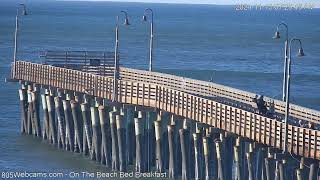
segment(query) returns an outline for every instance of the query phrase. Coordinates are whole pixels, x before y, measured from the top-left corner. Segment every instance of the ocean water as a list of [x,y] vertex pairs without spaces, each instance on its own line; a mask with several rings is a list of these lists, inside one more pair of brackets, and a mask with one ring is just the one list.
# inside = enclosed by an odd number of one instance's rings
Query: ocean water
[[[207,81],[211,79],[218,83],[276,98],[281,98],[284,49],[284,39],[277,40],[273,39],[276,24],[284,20],[289,26],[290,37],[296,36],[302,39],[306,56],[300,58],[292,57],[292,74],[291,98],[294,103],[314,109],[320,110],[320,20],[320,9],[306,10],[260,10],[236,11],[235,6],[195,5],[94,2],[33,1],[25,0],[30,15],[21,17],[19,42],[18,59],[40,62],[39,52],[46,50],[90,50],[113,51],[114,47],[114,31],[116,16],[121,15],[120,10],[127,10],[131,26],[120,26],[120,48],[121,64],[128,67],[143,69],[148,69],[148,51],[149,23],[142,22],[142,17],[145,7],[154,9],[155,34],[154,67],[156,71],[179,75]],[[12,62],[15,18],[17,1],[0,0],[0,137],[0,172],[17,171],[46,171],[55,172],[106,171],[105,168],[78,155],[58,150],[38,140],[20,135],[20,115],[18,101],[17,84],[3,82],[4,78],[8,76],[10,63]],[[293,45],[293,53],[295,56],[298,45]]]

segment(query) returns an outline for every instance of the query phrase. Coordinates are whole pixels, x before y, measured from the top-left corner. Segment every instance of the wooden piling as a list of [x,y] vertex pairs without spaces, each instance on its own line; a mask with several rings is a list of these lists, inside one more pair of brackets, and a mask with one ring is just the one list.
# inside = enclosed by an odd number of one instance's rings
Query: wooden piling
[[82,146],[83,138],[83,133],[82,124],[83,126],[82,117],[78,114],[80,114],[80,111],[78,102],[74,100],[71,100],[70,102],[71,106],[71,110],[74,127],[74,151],[77,152],[82,153],[83,151],[83,144]]
[[267,156],[264,160],[265,166],[266,180],[271,180],[270,174],[270,170],[269,159]]
[[169,154],[169,178],[176,178],[177,176],[176,158],[177,154],[176,153],[176,148],[174,136],[175,130],[175,125],[172,124],[167,126],[169,127],[167,128],[168,132],[168,136]]
[[164,169],[163,168],[162,150],[161,143],[161,122],[157,120],[157,121],[154,122],[155,132],[156,147],[155,151],[156,149],[156,170],[160,172],[163,172]]
[[117,110],[117,109],[114,108],[114,111],[109,112],[110,123],[112,143],[112,170],[116,171],[119,170],[119,157],[118,140],[116,126],[116,115],[120,114],[119,113]]
[[241,169],[240,164],[241,164],[239,156],[240,155],[239,153],[239,149],[241,141],[241,139],[239,136],[236,140],[234,147],[234,156],[233,160],[234,158],[235,170],[235,180],[240,180],[242,179],[241,176],[242,178],[241,173]]
[[33,128],[33,123],[32,125],[33,119],[33,104],[30,86],[28,86],[28,91],[27,95],[28,103],[27,120],[27,129],[26,131],[28,135],[31,135],[32,134],[34,129]]
[[305,160],[307,160],[303,157],[300,157],[299,167],[300,171],[300,173],[301,177],[305,177],[305,170],[304,172],[305,168],[304,165],[305,167]]
[[174,132],[173,136],[174,136],[175,153],[176,171],[177,176],[181,176],[181,171],[182,173],[181,167],[182,169],[182,163],[181,158],[182,160],[181,149],[181,145],[180,140],[179,129],[183,128],[183,120],[173,120],[173,117],[172,120],[171,125],[174,125]]
[[64,119],[63,110],[61,102],[61,98],[59,97],[55,97],[54,99],[55,103],[55,107],[56,115],[58,126],[58,148],[65,148],[65,124]]
[[132,106],[128,106],[125,108],[126,112],[126,117],[125,115],[126,121],[126,142],[127,146],[126,150],[127,156],[127,161],[128,165],[133,165],[133,162],[135,154],[135,140],[134,115],[134,109]]
[[275,165],[274,178],[275,180],[279,180],[279,161],[275,161]]
[[135,124],[135,128],[136,146],[136,159],[135,168],[136,172],[144,172],[143,161],[142,157],[143,159],[142,150],[143,146],[142,146],[144,142],[143,141],[141,119],[140,119],[137,117],[134,118]]
[[69,151],[74,151],[74,129],[73,122],[71,118],[71,114],[70,101],[68,100],[63,100],[62,103],[63,103],[64,115],[66,131],[65,132],[65,142],[66,146],[65,149]]
[[81,108],[83,123],[83,141],[82,145],[83,145],[82,151],[84,155],[90,155],[91,158],[93,158],[93,155],[91,154],[92,150],[91,151],[92,143],[92,135],[90,125],[92,123],[88,122],[90,121],[88,109],[88,102],[87,104],[86,102],[81,104]]
[[209,180],[211,179],[210,168],[211,170],[210,156],[210,152],[211,152],[209,148],[209,138],[208,133],[207,135],[203,137],[202,144],[203,142],[203,147],[204,163],[204,168],[205,168],[204,172],[204,176],[205,180]]
[[[141,127],[140,129],[142,140],[141,142],[143,142],[141,145],[141,150],[142,154],[141,161],[143,163],[142,168],[144,172],[148,172],[148,167],[149,163],[147,162],[148,160],[148,145],[149,147],[148,141],[148,137],[146,133],[148,127],[147,118],[147,114],[145,111],[139,110],[135,106],[137,113],[136,111],[135,117],[136,115],[139,119],[139,124]],[[154,139],[153,141],[155,141]]]
[[40,137],[42,136],[41,131],[40,119],[39,110],[39,93],[37,88],[35,87],[34,86],[34,90],[35,91],[31,92],[33,114],[32,117],[33,115],[32,121],[34,122],[32,122],[34,129],[34,134],[36,137]]
[[57,129],[55,119],[55,112],[54,108],[53,95],[52,91],[49,92],[51,93],[47,96],[46,97],[49,119],[49,125],[50,133],[48,133],[52,136],[49,136],[53,145],[56,145],[57,143]]
[[216,149],[215,140],[219,138],[219,134],[216,128],[211,128],[209,136],[210,136],[209,146],[211,154],[210,158],[211,166],[210,171],[211,169],[211,174],[213,179],[218,179],[218,163],[216,153]]
[[21,127],[20,132],[22,133],[26,133],[27,131],[27,111],[28,107],[26,106],[28,106],[27,101],[27,92],[23,84],[20,90],[19,88],[20,109],[21,115]]
[[247,143],[245,139],[242,139],[242,141],[240,141],[240,147],[239,145],[240,151],[240,157],[239,155],[240,159],[241,175],[242,177],[241,178],[245,180],[249,179],[248,178],[248,168],[246,155],[247,151]]
[[253,147],[253,143],[250,142],[249,144],[248,151],[246,154],[247,165],[248,173],[248,180],[253,180],[253,174],[252,159]]
[[296,170],[296,176],[297,180],[302,180],[301,171],[301,169],[299,168],[297,169]]
[[43,124],[42,137],[45,141],[45,139],[49,139],[50,135],[49,124],[49,115],[47,105],[46,98],[46,94],[42,94],[41,97],[42,102],[43,116]]
[[282,160],[281,159],[278,165],[279,167],[278,166],[279,170],[279,179],[281,180],[285,180],[284,167],[284,161]]
[[224,180],[223,162],[222,160],[221,149],[221,140],[219,139],[215,139],[216,153],[218,168],[218,179],[220,180]]
[[309,172],[309,180],[315,180],[317,175],[315,171],[316,167],[315,168],[315,163],[313,162],[311,162]]
[[121,172],[125,172],[127,170],[126,153],[126,135],[125,124],[124,119],[122,115],[116,115],[116,121],[117,131],[119,155],[119,169]]
[[146,156],[145,160],[146,164],[146,170],[147,172],[151,171],[151,167],[155,165],[155,150],[154,148],[156,147],[155,138],[155,127],[154,129],[155,112],[149,111],[147,112],[146,113],[146,121],[145,135],[145,141],[146,145],[145,148]]
[[161,145],[161,150],[162,156],[161,154],[162,160],[162,168],[163,170],[168,169],[169,165],[169,158],[168,153],[169,155],[168,138],[167,125],[169,124],[170,120],[170,114],[168,113],[164,113],[160,112],[163,113],[158,115],[161,115],[157,117],[157,121],[158,119],[160,123],[160,133],[161,139],[160,137]]
[[260,146],[262,145],[256,144],[257,151],[255,165],[255,178],[253,179],[257,180],[262,179],[264,178],[260,178],[264,175],[263,172],[263,147]]
[[92,107],[90,108],[91,112],[91,116],[92,130],[92,151],[91,153],[93,157],[93,159],[100,163],[101,159],[101,132],[100,124],[99,120],[98,111],[96,107]]
[[107,116],[106,107],[102,105],[100,105],[98,109],[99,111],[99,116],[101,131],[102,138],[101,140],[102,144],[101,155],[101,163],[105,164],[107,167],[111,167],[111,148],[109,148],[110,145],[112,141],[110,135],[110,124]]
[[190,151],[189,148],[190,148],[189,143],[190,137],[189,139],[190,134],[188,128],[186,124],[186,120],[185,119],[183,129],[181,129],[179,130],[180,140],[181,150],[181,154],[182,160],[181,158],[182,166],[182,173],[181,171],[182,180],[187,180],[191,179],[190,173],[191,169],[190,170],[189,151]]
[[223,146],[220,148],[224,150],[222,151],[221,152],[221,156],[223,160],[224,164],[223,162],[224,168],[223,167],[224,172],[224,178],[227,179],[231,179],[232,177],[232,173],[230,173],[230,169],[234,168],[233,167],[233,159],[232,161],[234,139],[232,135],[230,133],[226,132],[222,133],[220,135],[222,143],[221,145]]
[[201,137],[201,133],[199,132],[195,132],[197,133],[193,133],[194,155],[194,172],[195,180],[198,180],[203,179],[202,176],[202,168],[204,168],[200,165],[202,165],[200,149],[201,147],[201,143],[200,139]]

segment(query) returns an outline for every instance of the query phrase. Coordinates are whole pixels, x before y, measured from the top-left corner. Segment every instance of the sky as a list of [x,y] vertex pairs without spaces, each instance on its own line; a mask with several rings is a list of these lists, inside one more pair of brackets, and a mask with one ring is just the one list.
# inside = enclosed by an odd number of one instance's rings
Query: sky
[[269,4],[279,4],[283,5],[302,4],[313,4],[317,6],[318,8],[320,5],[320,0],[64,0],[67,1],[105,1],[124,2],[138,2],[157,3],[173,3],[192,4],[219,4],[223,5],[238,4],[250,4],[254,5]]

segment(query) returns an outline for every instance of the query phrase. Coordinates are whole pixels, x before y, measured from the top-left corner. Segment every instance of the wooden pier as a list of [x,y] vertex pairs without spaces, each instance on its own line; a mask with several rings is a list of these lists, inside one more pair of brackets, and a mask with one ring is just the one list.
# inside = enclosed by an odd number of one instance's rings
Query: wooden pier
[[[264,97],[268,110],[272,110],[272,114],[263,114],[258,112],[253,101],[255,94],[209,82],[202,81],[160,73],[120,67],[107,69],[118,71],[118,76],[113,76],[110,72],[106,74],[87,72],[66,67],[58,67],[46,64],[40,64],[23,61],[18,61],[12,65],[12,79],[19,80],[21,85],[20,91],[21,117],[21,132],[43,138],[58,147],[88,155],[92,159],[118,171],[126,171],[129,165],[134,165],[136,171],[145,172],[155,169],[159,173],[168,172],[168,177],[172,178],[193,179],[256,179],[306,179],[313,180],[317,179],[320,156],[320,112],[296,105],[290,104],[290,120],[287,131],[283,120],[285,109],[285,103],[281,101]],[[39,114],[42,98],[43,119]],[[282,153],[283,146],[287,146],[287,153]],[[286,132],[287,138],[287,145],[283,144]]]

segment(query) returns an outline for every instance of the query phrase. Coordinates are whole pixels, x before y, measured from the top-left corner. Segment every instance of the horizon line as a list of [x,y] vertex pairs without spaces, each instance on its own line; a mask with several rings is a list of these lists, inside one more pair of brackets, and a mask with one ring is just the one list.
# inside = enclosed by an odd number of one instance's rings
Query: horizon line
[[[263,6],[278,5],[280,8],[282,4],[284,8],[285,4],[287,7],[295,5],[307,5],[307,4],[311,7],[312,5],[312,8],[309,8],[310,9],[318,9],[320,8],[320,4],[312,3],[306,3],[308,2],[302,3],[252,3],[254,2],[244,3],[239,2],[224,4],[226,3],[208,3],[190,2],[174,2],[170,1],[162,2],[146,2],[142,0],[134,1],[126,0],[122,1],[106,0],[54,0],[56,1],[60,1],[79,2],[104,2],[123,3],[144,3],[149,4],[147,3],[154,4],[176,4],[195,5],[221,5],[230,6],[239,5],[258,6]],[[307,9],[307,8],[303,8],[303,9]]]
[[320,3],[306,3],[308,2],[302,3],[295,2],[291,3],[280,3],[282,2],[276,3],[261,3],[249,2],[245,3],[241,2],[237,2],[233,3],[233,2],[225,4],[226,3],[212,3],[204,2],[206,3],[192,2],[174,2],[167,0],[169,1],[161,2],[156,2],[152,1],[150,2],[146,2],[142,0],[134,1],[126,0],[122,1],[108,0],[54,0],[57,1],[67,1],[80,2],[78,1],[87,2],[106,2],[125,3],[141,3],[160,4],[188,4],[211,5],[259,5],[263,6],[264,4],[265,6],[272,5],[304,5],[302,4],[309,5],[314,5],[313,9],[314,8],[320,8]]

